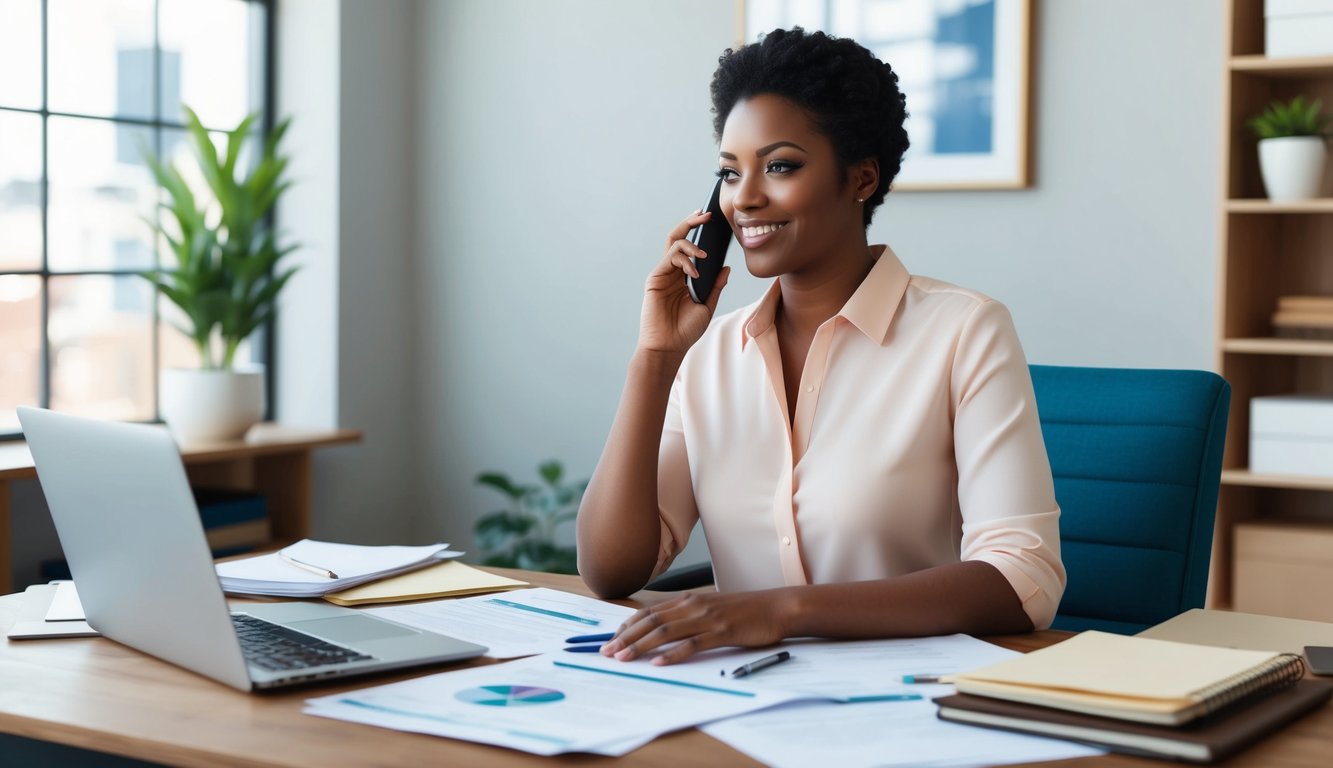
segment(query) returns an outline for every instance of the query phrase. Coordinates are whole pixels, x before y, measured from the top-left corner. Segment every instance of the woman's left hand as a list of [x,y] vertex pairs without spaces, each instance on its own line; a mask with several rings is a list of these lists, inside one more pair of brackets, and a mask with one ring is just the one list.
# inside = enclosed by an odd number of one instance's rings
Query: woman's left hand
[[729,593],[690,593],[639,611],[629,618],[602,648],[602,654],[624,661],[638,658],[664,645],[677,643],[652,660],[653,664],[668,664],[681,661],[698,652],[722,646],[761,647],[777,644],[787,636],[784,589],[756,592]]

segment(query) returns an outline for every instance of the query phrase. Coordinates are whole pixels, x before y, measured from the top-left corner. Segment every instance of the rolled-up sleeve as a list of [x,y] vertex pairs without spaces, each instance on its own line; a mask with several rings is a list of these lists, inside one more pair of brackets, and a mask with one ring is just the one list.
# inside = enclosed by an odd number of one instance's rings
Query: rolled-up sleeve
[[1059,516],[1050,468],[1044,444],[1028,367],[1009,313],[998,301],[982,301],[962,328],[955,353],[951,383],[954,418],[954,449],[958,472],[958,499],[962,520],[961,559],[988,562],[1007,578],[1036,629],[1050,627],[1062,596],[1067,578],[1060,557]]

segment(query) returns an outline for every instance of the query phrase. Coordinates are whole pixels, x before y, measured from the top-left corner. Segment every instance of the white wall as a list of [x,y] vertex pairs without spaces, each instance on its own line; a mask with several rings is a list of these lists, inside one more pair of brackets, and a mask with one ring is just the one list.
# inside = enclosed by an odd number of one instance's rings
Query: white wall
[[[592,471],[609,426],[636,335],[641,286],[669,227],[702,202],[715,161],[707,86],[718,55],[735,37],[732,2],[424,0],[418,24],[418,334],[429,509],[423,530],[457,538],[473,514],[488,511],[495,499],[471,483],[477,471],[493,468],[526,475],[545,456],[561,457],[581,477]],[[1036,187],[1026,191],[893,194],[872,227],[872,240],[891,242],[911,270],[990,292],[1010,305],[1033,363],[1210,368],[1217,228],[1222,6],[1214,1],[1063,0],[1041,3],[1034,48]],[[763,287],[746,274],[729,285],[724,310],[756,299]]]

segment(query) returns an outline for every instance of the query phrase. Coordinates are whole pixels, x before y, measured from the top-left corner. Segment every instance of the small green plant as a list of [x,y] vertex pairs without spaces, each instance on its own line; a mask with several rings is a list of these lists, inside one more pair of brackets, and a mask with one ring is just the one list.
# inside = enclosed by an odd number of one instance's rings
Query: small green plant
[[559,526],[574,519],[588,480],[565,482],[562,463],[552,460],[539,465],[538,472],[543,482],[539,485],[519,485],[504,473],[488,472],[477,475],[476,482],[500,492],[508,500],[508,508],[496,511],[481,517],[476,524],[477,541],[483,550],[485,565],[570,574],[577,572],[576,551],[575,547],[557,545],[555,535]]
[[1288,103],[1274,101],[1259,115],[1252,118],[1246,122],[1246,126],[1260,139],[1302,136],[1322,136],[1330,123],[1329,117],[1321,112],[1322,102],[1317,98],[1312,102],[1307,103],[1303,96],[1298,95]]
[[[259,116],[251,114],[226,134],[226,146],[221,155],[195,113],[186,107],[186,125],[199,170],[215,201],[197,200],[179,169],[145,151],[146,159],[159,185],[167,191],[171,200],[160,205],[169,215],[163,222],[147,222],[164,237],[175,260],[175,268],[151,270],[141,274],[183,311],[187,320],[178,327],[197,346],[204,369],[231,369],[239,345],[273,316],[278,296],[297,268],[278,271],[278,262],[298,246],[280,246],[265,217],[291,183],[283,178],[290,159],[277,151],[291,119],[281,121],[266,139],[258,162],[249,173],[237,177],[237,165],[242,146]],[[215,350],[214,337],[221,343]]]

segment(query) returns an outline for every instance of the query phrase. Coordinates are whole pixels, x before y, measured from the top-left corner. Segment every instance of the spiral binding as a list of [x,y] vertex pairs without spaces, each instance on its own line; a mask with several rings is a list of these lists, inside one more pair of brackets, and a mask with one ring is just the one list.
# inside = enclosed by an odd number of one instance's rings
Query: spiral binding
[[1192,718],[1209,714],[1257,693],[1289,687],[1301,679],[1305,673],[1305,661],[1300,655],[1287,653],[1279,655],[1255,669],[1231,676],[1204,688],[1190,696],[1198,702],[1187,710]]

